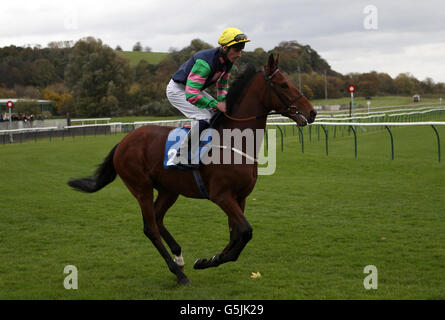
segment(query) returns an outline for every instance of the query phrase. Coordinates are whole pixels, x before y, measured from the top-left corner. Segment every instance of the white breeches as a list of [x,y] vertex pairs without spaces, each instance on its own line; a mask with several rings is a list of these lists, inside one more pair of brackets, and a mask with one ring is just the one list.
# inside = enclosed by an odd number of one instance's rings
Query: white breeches
[[[215,113],[209,109],[202,109],[197,107],[190,103],[186,100],[185,89],[185,85],[176,82],[171,79],[166,89],[166,94],[168,99],[170,103],[189,119],[200,120],[204,120],[208,122],[212,117]],[[208,97],[214,99],[211,95],[204,91],[202,91],[202,94]]]

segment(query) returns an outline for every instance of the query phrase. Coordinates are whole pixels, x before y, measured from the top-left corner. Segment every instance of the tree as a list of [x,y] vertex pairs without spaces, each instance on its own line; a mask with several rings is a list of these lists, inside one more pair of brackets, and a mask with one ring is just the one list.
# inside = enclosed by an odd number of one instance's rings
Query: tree
[[[265,50],[261,48],[257,48],[252,52],[244,52],[242,56],[237,64],[240,65],[244,66],[250,64],[254,65],[256,68],[260,68],[264,66],[266,64],[268,56],[268,53],[264,51]],[[243,67],[239,68],[243,70]]]
[[51,49],[58,49],[69,48],[73,47],[74,43],[73,41],[51,41],[53,42],[49,42],[47,46]]
[[16,93],[15,90],[4,88],[0,87],[0,98],[11,98],[16,97]]
[[45,87],[50,84],[61,80],[57,76],[56,71],[54,66],[49,60],[45,59],[39,59],[34,61],[31,65],[31,70],[32,74],[33,84],[39,87]]
[[[89,116],[109,116],[112,112],[116,112],[115,105],[124,109],[128,89],[132,80],[132,76],[128,61],[118,55],[108,46],[103,44],[101,40],[88,37],[77,42],[74,47],[69,59],[65,74],[65,84],[74,94],[74,99],[78,114]],[[101,107],[102,102],[106,103],[106,107]],[[115,100],[111,96],[117,100],[117,105]],[[104,101],[103,97],[107,97]]]
[[313,90],[312,92],[311,88],[307,85],[303,85],[302,90],[303,95],[308,99],[311,100],[314,98]]
[[173,60],[174,59],[167,58],[163,60],[157,65],[157,67],[155,72],[155,76],[154,80],[157,82],[163,82],[166,86],[174,72],[176,72],[176,71],[178,67]]
[[35,100],[19,100],[14,106],[14,112],[20,114],[27,114],[29,115],[34,114],[38,114],[40,111],[40,107],[37,101]]
[[[303,88],[303,94],[309,94],[309,92],[305,92],[304,89],[305,84],[312,92],[313,98],[316,99],[321,99],[325,97],[325,85],[324,76],[314,72],[310,74],[303,73],[301,76]],[[295,79],[295,75],[291,78]],[[295,80],[292,82],[296,84]]]
[[142,47],[141,42],[137,42],[133,47],[133,51],[137,52],[141,52],[142,51]]
[[394,81],[390,75],[386,73],[379,73],[377,74],[378,80],[378,93],[383,95],[386,94],[395,94],[397,93],[395,87]]
[[375,72],[361,74],[358,79],[357,87],[358,85],[359,90],[358,90],[360,95],[365,97],[370,96],[375,96],[377,93],[379,85],[379,78],[378,80],[377,72],[373,71]]
[[38,88],[31,86],[26,86],[24,91],[23,93],[23,97],[33,99],[39,99],[40,95],[40,91]]
[[118,111],[119,105],[119,103],[117,99],[114,95],[107,95],[102,98],[101,101],[100,106],[102,115],[103,114],[114,114]]
[[22,73],[19,68],[15,67],[5,68],[7,70],[6,73],[2,73],[2,69],[3,69],[0,65],[0,77],[3,77],[2,82],[5,83],[8,88],[12,88],[15,84],[23,85],[25,84],[25,80]]
[[[158,70],[159,65],[154,65],[150,64],[145,60],[143,59],[139,61],[139,62],[134,68],[134,81],[143,85],[148,84],[154,81],[155,81],[155,75],[157,68]],[[170,75],[172,74],[168,75],[166,76],[172,76]],[[160,64],[161,66],[162,68],[162,64]],[[168,72],[167,70],[166,73]]]
[[309,73],[312,72],[323,73],[327,69],[327,74],[337,76],[338,74],[332,70],[328,63],[324,59],[320,57],[316,50],[312,49],[309,45],[302,45],[295,41],[284,41],[279,43],[272,51],[280,54],[280,69],[290,74],[296,72],[300,66],[301,72]]
[[344,81],[344,80],[338,77],[332,76],[327,76],[327,81],[328,97],[331,98],[339,98],[343,96],[347,85]]
[[440,82],[436,83],[434,90],[434,93],[439,93],[443,95],[444,93],[445,95],[445,83],[443,82]]
[[429,77],[426,78],[426,79],[421,82],[421,85],[423,93],[433,93],[434,91],[435,84],[433,79]]
[[60,96],[60,100],[57,111],[60,115],[64,115],[68,113],[72,114],[76,114],[76,110],[75,108],[73,96],[69,93],[64,93]]
[[398,94],[408,94],[410,95],[414,93],[414,83],[412,79],[408,73],[401,73],[395,78],[394,83]]
[[55,113],[59,115],[65,115],[66,113],[75,114],[74,101],[73,96],[69,93],[63,91],[64,87],[60,85],[54,85],[50,87],[45,88],[42,93],[42,97],[43,99],[52,101],[53,103]]
[[190,58],[197,52],[201,50],[208,49],[212,48],[213,47],[209,44],[199,39],[193,39],[190,44],[190,45],[186,47],[179,51],[175,51],[170,54],[170,55],[177,67],[181,65]]

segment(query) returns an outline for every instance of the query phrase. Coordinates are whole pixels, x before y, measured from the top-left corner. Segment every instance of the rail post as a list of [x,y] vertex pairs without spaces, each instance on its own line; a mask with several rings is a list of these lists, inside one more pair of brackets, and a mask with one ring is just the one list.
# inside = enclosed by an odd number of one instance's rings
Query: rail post
[[441,156],[440,141],[440,137],[438,132],[435,126],[433,125],[430,126],[433,128],[433,129],[435,133],[437,138],[438,148],[438,161],[440,164],[441,160]]
[[355,152],[355,158],[357,158],[357,136],[356,131],[354,127],[355,126],[350,125],[349,127],[351,128],[354,134],[354,138]]
[[389,127],[390,126],[385,126],[385,127],[389,133],[390,134],[391,146],[391,150],[392,160],[394,160],[394,149],[393,136],[391,131]]
[[321,126],[325,134],[326,150],[326,156],[328,156],[328,133],[326,129],[322,124]]
[[275,126],[279,129],[281,137],[281,150],[283,153],[283,132],[280,126],[278,125]]
[[304,136],[301,128],[299,127],[298,126],[299,132],[299,136],[302,146],[302,152],[304,155]]

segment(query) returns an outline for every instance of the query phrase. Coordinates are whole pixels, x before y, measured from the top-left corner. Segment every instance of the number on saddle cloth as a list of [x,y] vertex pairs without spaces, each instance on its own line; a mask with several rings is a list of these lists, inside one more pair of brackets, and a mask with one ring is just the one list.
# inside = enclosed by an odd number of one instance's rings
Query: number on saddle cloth
[[[165,147],[164,160],[163,164],[165,169],[172,168],[177,168],[184,169],[184,166],[178,165],[176,156],[184,141],[187,137],[191,129],[187,126],[173,129],[169,134],[166,141]],[[204,137],[203,136],[199,144],[199,152],[197,152],[196,156],[197,158],[200,154],[204,154],[210,146],[211,138],[211,134],[209,130]],[[189,154],[190,155],[184,156],[183,155],[184,159],[191,159],[190,154],[192,150],[188,150]],[[196,162],[199,163],[200,159],[195,159]],[[191,149],[190,147],[186,149]]]

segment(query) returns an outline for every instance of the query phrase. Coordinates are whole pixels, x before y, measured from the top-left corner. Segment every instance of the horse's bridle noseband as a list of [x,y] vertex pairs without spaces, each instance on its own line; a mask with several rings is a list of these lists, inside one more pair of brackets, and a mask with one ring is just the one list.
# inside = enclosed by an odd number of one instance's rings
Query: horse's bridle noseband
[[238,119],[239,118],[234,118],[227,114],[227,112],[224,112],[224,116],[234,121],[242,122],[247,121],[264,118],[270,115],[275,114],[279,114],[289,116],[296,116],[303,113],[298,111],[296,106],[292,105],[304,96],[300,93],[296,98],[289,102],[277,89],[272,81],[272,79],[276,73],[280,71],[277,67],[269,76],[264,69],[261,70],[265,78],[267,85],[272,88],[273,91],[280,100],[287,108],[287,112],[270,112],[264,115]]

